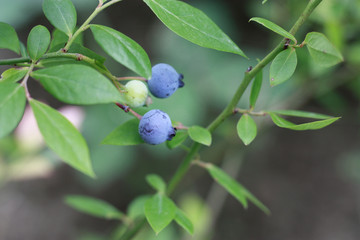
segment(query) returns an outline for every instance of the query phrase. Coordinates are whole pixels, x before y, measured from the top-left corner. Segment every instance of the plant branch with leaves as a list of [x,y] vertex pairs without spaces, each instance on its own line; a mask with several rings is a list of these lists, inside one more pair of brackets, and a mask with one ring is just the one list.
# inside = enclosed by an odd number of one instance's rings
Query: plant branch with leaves
[[[167,64],[152,67],[150,60],[145,50],[136,42],[122,33],[109,27],[90,23],[102,10],[122,0],[99,1],[94,11],[77,30],[77,20],[76,9],[70,0],[43,0],[43,13],[55,28],[52,39],[50,33],[44,26],[38,25],[31,30],[27,40],[27,50],[23,51],[15,30],[7,23],[0,23],[0,30],[7,38],[0,38],[0,48],[5,48],[22,55],[16,59],[0,59],[0,65],[9,65],[22,66],[21,68],[11,68],[3,72],[0,82],[0,137],[6,136],[17,126],[23,115],[27,99],[33,111],[40,130],[49,148],[59,155],[63,161],[79,171],[91,177],[95,177],[87,144],[78,130],[63,116],[56,110],[38,100],[32,99],[27,84],[30,77],[40,82],[44,89],[61,101],[68,104],[85,105],[115,103],[126,112],[130,111],[135,118],[119,126],[103,140],[103,144],[126,146],[146,143],[157,144],[160,133],[170,149],[180,147],[188,152],[167,185],[159,175],[149,174],[146,178],[147,182],[156,191],[153,195],[140,196],[131,203],[126,214],[106,202],[84,196],[67,196],[65,202],[73,208],[96,217],[119,220],[124,224],[114,234],[113,239],[131,239],[142,227],[146,220],[157,234],[173,221],[190,233],[195,231],[190,219],[169,197],[193,165],[200,166],[246,208],[249,202],[253,203],[267,214],[271,211],[243,186],[214,164],[201,161],[199,152],[202,146],[211,146],[213,133],[228,117],[242,114],[234,128],[245,145],[249,145],[257,136],[257,126],[252,117],[270,117],[274,124],[280,127],[298,131],[319,129],[327,126],[340,118],[325,115],[295,110],[270,110],[254,111],[263,80],[263,68],[270,64],[269,82],[271,86],[276,86],[290,79],[297,67],[297,49],[306,45],[312,58],[318,64],[328,68],[344,60],[342,55],[323,34],[316,32],[308,33],[300,45],[294,36],[316,7],[320,4],[322,0],[310,0],[303,12],[289,32],[271,21],[257,17],[249,19],[284,37],[280,43],[253,68],[248,69],[229,103],[223,110],[206,128],[196,125],[187,127],[180,123],[172,125],[169,116],[160,110],[150,110],[153,114],[141,116],[136,110],[135,101],[141,105],[149,104],[148,91],[144,84],[148,84],[150,91],[155,97],[166,98],[183,86],[183,76]],[[200,46],[231,53],[247,58],[245,54],[205,13],[181,1],[171,0],[144,0],[144,2],[169,29],[180,36]],[[95,40],[109,56],[140,76],[135,77],[115,76],[104,66],[105,58],[82,45],[81,34],[89,28]],[[240,100],[252,81],[249,109],[241,109],[237,107]],[[315,119],[315,121],[301,124],[292,123],[280,116],[288,116]],[[132,86],[120,84],[120,81],[136,81]],[[190,147],[184,144],[187,137],[194,141]],[[160,84],[173,86],[170,90]]]

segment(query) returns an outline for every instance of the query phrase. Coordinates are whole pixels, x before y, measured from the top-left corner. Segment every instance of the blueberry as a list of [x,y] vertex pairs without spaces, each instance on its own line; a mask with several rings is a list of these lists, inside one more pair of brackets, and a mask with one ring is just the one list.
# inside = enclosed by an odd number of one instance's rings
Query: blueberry
[[147,143],[155,145],[163,142],[167,140],[171,140],[175,136],[176,132],[172,126],[171,121],[168,115],[160,110],[154,109],[146,113],[141,119],[139,125],[139,133],[142,139]]
[[148,96],[148,90],[146,86],[142,81],[136,80],[130,80],[125,86],[126,93],[124,95],[128,105],[131,107],[139,107],[144,105]]
[[148,86],[150,91],[155,97],[162,98],[166,98],[170,96],[180,87],[180,88],[184,86],[184,82],[182,81],[183,77],[183,75],[176,72],[176,71],[173,67],[169,65],[164,63],[160,63],[152,67],[152,76],[150,80],[148,80]]

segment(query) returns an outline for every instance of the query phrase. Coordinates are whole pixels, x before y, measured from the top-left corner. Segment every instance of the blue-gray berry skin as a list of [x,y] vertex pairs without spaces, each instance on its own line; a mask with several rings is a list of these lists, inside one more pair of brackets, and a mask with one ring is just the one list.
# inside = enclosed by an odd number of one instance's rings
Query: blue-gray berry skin
[[180,88],[184,86],[184,82],[182,81],[183,77],[183,75],[176,72],[176,71],[173,67],[169,65],[164,63],[160,63],[152,67],[152,75],[151,79],[148,80],[148,86],[150,91],[155,97],[162,98],[166,98],[170,96],[180,87]]
[[160,110],[154,109],[146,113],[141,119],[139,125],[139,133],[142,139],[147,143],[154,145],[159,144],[166,141],[166,140],[170,140],[175,136],[176,132],[172,126],[171,121],[168,115]]

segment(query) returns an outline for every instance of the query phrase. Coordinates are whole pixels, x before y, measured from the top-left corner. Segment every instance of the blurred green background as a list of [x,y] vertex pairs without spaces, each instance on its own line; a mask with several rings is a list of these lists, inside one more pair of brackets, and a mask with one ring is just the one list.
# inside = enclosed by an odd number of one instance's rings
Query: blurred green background
[[[340,116],[341,120],[326,128],[318,131],[297,132],[275,128],[268,117],[255,119],[260,126],[259,135],[250,146],[244,147],[236,133],[237,115],[228,120],[214,133],[212,146],[201,150],[201,160],[214,162],[233,175],[273,211],[269,217],[253,206],[247,210],[215,184],[202,169],[193,168],[173,195],[174,199],[195,222],[196,234],[192,237],[173,224],[157,237],[146,227],[136,239],[205,239],[261,239],[327,240],[332,239],[351,240],[360,239],[360,104],[360,0],[327,0],[322,3],[296,36],[300,42],[308,31],[323,32],[345,57],[344,63],[325,69],[313,64],[306,49],[298,49],[298,66],[293,77],[284,84],[271,88],[268,79],[268,66],[264,70],[264,81],[256,110],[283,109],[298,109]],[[100,145],[102,139],[119,125],[131,118],[114,105],[102,105],[70,108],[57,101],[44,91],[38,83],[32,81],[30,85],[32,96],[62,110],[77,122],[89,145],[97,179],[91,180],[65,165],[44,144],[36,131],[30,112],[24,118],[21,127],[10,136],[0,140],[0,240],[74,239],[78,240],[107,239],[119,222],[96,219],[76,212],[63,204],[63,197],[69,194],[83,194],[100,198],[125,211],[131,200],[140,195],[153,193],[144,180],[145,174],[156,173],[169,180],[185,153],[182,149],[169,150],[165,145],[124,147]],[[126,0],[111,7],[97,17],[94,22],[112,27],[137,41],[148,53],[153,65],[162,62],[168,63],[185,76],[185,86],[168,99],[154,99],[150,108],[159,108],[168,113],[172,119],[188,126],[195,125],[206,126],[227,105],[247,68],[253,66],[282,39],[278,36],[248,19],[255,16],[266,18],[287,29],[294,23],[308,1],[286,0],[270,0],[262,6],[261,0],[233,1],[229,0],[195,0],[187,2],[202,10],[245,51],[250,61],[235,55],[202,48],[180,38],[165,27],[140,0]],[[0,0],[0,21],[11,24],[17,31],[21,41],[25,43],[30,29],[39,23],[53,29],[41,11],[41,0]],[[134,75],[107,56],[96,44],[90,33],[85,32],[85,46],[107,57],[106,65],[117,77]],[[97,5],[97,0],[73,0],[78,12],[78,23],[82,23]],[[0,50],[0,59],[16,57],[11,51]],[[243,108],[248,107],[248,92],[238,105]],[[7,69],[2,65],[0,71]]]

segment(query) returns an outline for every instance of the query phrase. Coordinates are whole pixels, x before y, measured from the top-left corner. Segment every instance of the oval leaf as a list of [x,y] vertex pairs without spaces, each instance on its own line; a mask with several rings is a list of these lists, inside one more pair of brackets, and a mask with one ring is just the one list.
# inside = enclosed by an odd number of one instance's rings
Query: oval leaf
[[278,127],[301,131],[306,130],[315,130],[323,128],[331,124],[339,119],[339,117],[329,118],[324,120],[316,121],[308,123],[298,124],[298,125],[288,121],[274,113],[269,112],[269,114],[272,120]]
[[147,54],[141,46],[133,40],[121,33],[111,28],[99,25],[91,25],[91,29],[95,39],[105,52],[117,61],[133,71],[148,79],[152,78],[151,77],[151,64]]
[[79,211],[96,217],[108,219],[120,219],[122,218],[124,214],[122,213],[116,208],[110,204],[102,200],[90,197],[78,195],[70,195],[66,196],[65,201],[68,205]]
[[21,119],[23,115],[25,109],[26,101],[26,97],[24,88],[20,85],[15,83],[2,83],[1,81],[0,86],[0,138],[7,135],[17,126]]
[[123,99],[116,87],[104,76],[92,68],[84,65],[74,64],[67,64],[65,65],[59,65],[35,71],[31,73],[32,77],[40,81],[44,88],[58,99],[64,102],[72,104],[95,104],[117,102],[123,102]]
[[37,60],[44,54],[45,54],[49,46],[51,38],[50,33],[47,29],[47,28],[41,25],[36,25],[30,32],[27,41],[27,46],[29,55],[31,59],[36,61]]
[[193,224],[189,218],[186,215],[183,211],[178,208],[176,212],[175,221],[184,229],[190,234],[192,235],[194,232],[194,228]]
[[256,103],[257,100],[261,89],[263,78],[263,73],[261,69],[260,71],[255,77],[254,81],[252,85],[250,96],[250,107],[253,108],[255,107]]
[[28,70],[27,68],[10,68],[3,72],[0,79],[0,83],[14,83],[22,79],[26,74]]
[[14,28],[10,25],[6,23],[0,22],[0,48],[7,49],[11,50],[19,54],[20,52],[20,43],[16,32]]
[[76,10],[71,0],[44,0],[42,5],[43,11],[46,17],[50,22],[53,26],[67,34],[70,37],[73,33],[76,25],[77,19],[77,17]]
[[245,207],[243,208],[247,208],[248,204],[244,193],[244,189],[242,185],[241,185],[232,178],[229,175],[219,168],[212,164],[208,164],[207,163],[206,168],[213,179],[223,187],[233,196]]
[[139,144],[144,143],[138,132],[139,120],[136,118],[128,121],[118,127],[107,136],[105,138],[102,142],[102,144],[117,145],[123,146],[130,145],[135,145]]
[[167,226],[175,218],[177,210],[177,208],[173,201],[167,197],[161,194],[157,194],[152,197],[146,201],[144,208],[145,215],[150,225],[155,232],[157,234]]
[[310,54],[313,59],[315,63],[325,67],[329,67],[343,61],[343,57],[339,51],[336,48],[326,37],[326,36],[321,33],[315,32],[311,32],[306,35],[305,42]]
[[246,113],[242,115],[242,116],[238,122],[237,125],[237,131],[238,135],[245,145],[247,145],[251,143],[255,138],[257,134],[257,127],[255,121]]
[[166,187],[166,185],[163,179],[159,176],[155,174],[150,174],[146,176],[146,180],[150,186],[151,186],[156,190],[161,193],[165,193]]
[[287,80],[292,76],[295,71],[297,64],[297,59],[296,50],[292,48],[288,48],[277,55],[273,61],[270,67],[270,84],[271,86],[275,86],[286,81]]
[[289,116],[300,117],[307,118],[320,119],[324,119],[333,118],[332,116],[321,114],[309,112],[296,110],[278,110],[274,111],[269,111],[269,112],[282,115]]
[[198,126],[193,126],[188,129],[188,131],[189,135],[192,140],[196,142],[200,143],[204,145],[210,146],[212,141],[211,133],[205,128]]
[[179,146],[187,139],[188,135],[189,134],[185,131],[177,131],[176,135],[170,140],[172,141],[166,141],[166,144],[169,149],[173,149]]
[[54,109],[36,100],[30,99],[30,104],[35,116],[40,131],[43,136],[46,143],[53,151],[59,155],[62,160],[83,173],[94,178],[95,175],[92,169],[88,148],[84,139],[80,133],[64,116]]
[[[55,52],[59,50],[64,47],[69,39],[69,36],[68,36],[63,32],[57,29],[54,29],[52,32],[52,39],[49,52]],[[73,44],[76,43],[82,45],[83,45],[83,32],[79,34],[74,41]]]
[[266,19],[265,19],[258,17],[254,17],[249,20],[249,22],[254,21],[260,24],[278,34],[293,41],[296,45],[297,43],[297,41],[295,37],[290,33],[285,30],[281,27],[274,23]]
[[201,11],[181,1],[173,0],[143,0],[164,24],[175,33],[187,40],[200,46],[221,51],[234,53],[246,57],[242,50],[209,18]]

